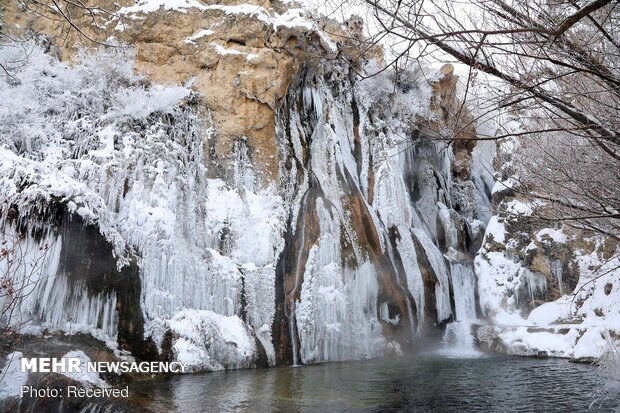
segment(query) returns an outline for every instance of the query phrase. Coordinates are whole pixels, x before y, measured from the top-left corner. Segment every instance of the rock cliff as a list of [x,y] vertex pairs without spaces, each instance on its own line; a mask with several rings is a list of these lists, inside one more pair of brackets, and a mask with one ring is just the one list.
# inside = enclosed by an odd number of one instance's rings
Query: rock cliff
[[[474,116],[457,99],[458,79],[452,66],[408,68],[400,72],[385,71],[361,81],[356,73],[373,71],[381,65],[382,51],[366,45],[358,18],[342,23],[315,17],[297,3],[284,1],[236,2],[142,0],[102,5],[108,12],[74,14],[82,34],[62,20],[38,18],[6,5],[3,19],[19,33],[40,33],[28,65],[0,87],[2,99],[24,98],[0,111],[1,229],[9,244],[27,248],[26,261],[35,263],[32,273],[1,266],[28,295],[2,303],[17,308],[13,316],[2,321],[19,334],[85,333],[106,342],[118,357],[186,360],[194,371],[366,358],[403,353],[428,337],[473,347],[472,328],[479,345],[516,353],[588,357],[592,346],[575,351],[577,341],[610,328],[565,327],[592,315],[565,315],[558,305],[575,289],[586,303],[597,301],[598,287],[582,296],[579,287],[588,284],[586,255],[603,256],[618,246],[587,241],[527,221],[527,206],[497,188],[491,166],[496,145],[476,143]],[[561,350],[541,348],[527,341],[535,325],[554,337],[570,337]],[[5,56],[19,58],[20,47],[4,47]],[[613,304],[592,312],[617,312]],[[551,305],[558,317],[547,316]]]

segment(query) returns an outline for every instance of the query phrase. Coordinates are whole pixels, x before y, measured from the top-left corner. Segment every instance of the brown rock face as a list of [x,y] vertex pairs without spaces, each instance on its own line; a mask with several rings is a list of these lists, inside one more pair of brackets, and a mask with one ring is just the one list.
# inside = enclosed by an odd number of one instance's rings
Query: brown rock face
[[202,95],[206,113],[211,115],[218,132],[213,145],[216,157],[224,161],[231,152],[235,141],[239,139],[247,140],[252,159],[264,181],[275,180],[278,163],[275,135],[274,109],[285,94],[294,73],[295,63],[290,50],[277,51],[270,47],[278,35],[268,24],[250,15],[233,15],[217,9],[203,11],[192,9],[185,14],[161,11],[147,14],[139,24],[134,24],[123,33],[124,38],[137,49],[136,70],[161,83],[179,83],[192,82],[192,88]]
[[[435,113],[437,120],[429,123],[424,131],[430,137],[436,136],[442,139],[446,139],[452,142],[455,157],[452,163],[452,174],[462,180],[466,180],[470,178],[471,154],[476,144],[476,134],[475,123],[470,112],[456,97],[456,89],[458,78],[454,73],[454,68],[450,63],[441,67],[442,78],[433,84],[433,95],[431,99],[430,110]],[[444,136],[444,130],[451,131],[450,136]]]
[[[263,184],[276,180],[279,161],[275,136],[275,109],[279,106],[302,62],[336,56],[336,49],[329,45],[333,40],[337,41],[342,52],[354,58],[354,36],[361,36],[360,22],[352,20],[343,26],[333,21],[323,21],[317,25],[275,25],[270,19],[280,13],[298,14],[294,18],[299,18],[302,11],[290,10],[295,4],[254,0],[250,1],[196,1],[195,7],[178,10],[167,10],[163,7],[145,14],[130,7],[136,5],[133,0],[106,1],[96,3],[110,13],[99,13],[96,28],[88,11],[74,7],[69,10],[80,33],[65,20],[52,15],[42,18],[31,12],[25,12],[14,6],[7,6],[6,17],[7,25],[18,31],[33,31],[50,37],[57,47],[59,57],[66,60],[74,56],[77,46],[96,47],[107,42],[112,35],[122,44],[133,46],[136,51],[136,71],[161,84],[188,84],[203,97],[204,113],[216,126],[215,142],[208,142],[215,151],[210,155],[224,162],[228,158],[236,141],[242,139],[247,142],[251,158]],[[331,39],[318,31],[319,26],[329,26]],[[380,52],[373,50],[368,55],[380,56]]]

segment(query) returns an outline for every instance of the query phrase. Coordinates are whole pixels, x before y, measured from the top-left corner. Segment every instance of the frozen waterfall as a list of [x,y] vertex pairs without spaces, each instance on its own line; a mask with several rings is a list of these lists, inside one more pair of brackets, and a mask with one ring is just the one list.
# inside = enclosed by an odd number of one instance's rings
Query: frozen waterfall
[[[200,117],[192,91],[184,87],[145,86],[133,73],[130,64],[111,70],[117,61],[101,56],[80,66],[51,65],[56,74],[43,96],[24,80],[4,87],[28,102],[36,102],[38,109],[0,118],[0,173],[0,193],[4,198],[0,213],[15,209],[18,219],[0,221],[0,231],[30,230],[24,241],[38,263],[32,293],[18,303],[19,314],[32,331],[87,332],[113,346],[151,344],[151,358],[168,351],[173,358],[191,361],[192,370],[249,367],[261,360],[265,364],[306,363],[371,358],[415,347],[416,341],[427,331],[447,323],[444,341],[472,347],[468,327],[476,318],[475,281],[470,263],[460,259],[468,253],[467,219],[477,219],[469,208],[465,217],[453,192],[460,179],[451,172],[452,152],[437,143],[420,142],[410,126],[413,120],[437,115],[430,112],[432,84],[420,78],[418,86],[401,90],[386,73],[358,85],[346,64],[332,60],[302,69],[276,112],[273,142],[257,142],[246,136],[222,136],[211,116]],[[33,122],[28,113],[38,113],[47,108],[46,131],[25,146],[17,144],[12,133]],[[264,145],[276,145],[278,181],[264,180],[255,156]],[[70,110],[56,111],[56,96],[72,96]],[[92,86],[94,101],[82,99],[81,87]],[[30,67],[49,71],[49,60],[43,59]],[[126,325],[138,336],[121,338]],[[99,253],[97,265],[79,257],[91,257]],[[224,154],[215,155],[216,146],[227,146]],[[16,282],[29,283],[22,275],[15,275]],[[95,266],[106,266],[94,278]],[[94,73],[101,83],[90,85]],[[50,227],[41,233],[36,224]]]
[[453,322],[447,324],[442,343],[441,353],[451,356],[462,357],[477,356],[481,354],[475,349],[474,338],[472,331],[472,324],[476,321],[475,276],[472,262],[454,261],[450,261],[450,277],[454,300],[455,317]]

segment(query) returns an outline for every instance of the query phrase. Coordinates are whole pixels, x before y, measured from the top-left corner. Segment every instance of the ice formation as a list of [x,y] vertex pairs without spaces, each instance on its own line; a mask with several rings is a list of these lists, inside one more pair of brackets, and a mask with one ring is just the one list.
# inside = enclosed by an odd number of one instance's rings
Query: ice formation
[[[3,296],[2,307],[15,306],[10,319],[0,320],[23,332],[63,331],[70,334],[89,333],[114,347],[127,344],[121,336],[128,322],[121,310],[133,299],[127,291],[139,291],[131,321],[141,323],[145,340],[151,340],[159,353],[168,352],[195,371],[250,367],[262,362],[273,365],[369,358],[414,347],[415,341],[429,329],[445,328],[444,342],[472,348],[472,326],[482,315],[499,324],[524,326],[518,307],[525,291],[529,301],[548,290],[547,279],[512,262],[505,254],[489,249],[474,258],[487,221],[485,242],[508,243],[504,222],[491,211],[490,194],[502,192],[487,169],[495,149],[481,144],[471,154],[470,176],[460,177],[453,170],[454,150],[425,136],[421,123],[439,122],[441,108],[433,107],[433,87],[448,74],[428,68],[405,70],[406,82],[387,71],[364,81],[355,80],[348,66],[338,61],[313,62],[300,70],[276,111],[273,144],[277,146],[278,181],[265,182],[254,160],[256,150],[244,135],[238,137],[226,159],[213,157],[212,148],[220,137],[217,123],[196,109],[198,97],[189,87],[153,85],[133,74],[132,65],[103,52],[82,57],[78,65],[63,65],[35,46],[29,62],[11,80],[0,78],[0,105],[0,230],[3,237],[24,250],[23,263],[10,269],[6,260],[0,261],[0,273],[10,275],[14,289],[28,293],[15,302]],[[250,16],[274,27],[316,29],[297,9],[279,14],[254,5],[208,6],[195,1],[143,1],[120,11],[131,18],[159,9],[183,11],[192,8]],[[97,279],[89,279],[91,263],[77,262],[68,227],[96,228],[114,265]],[[537,242],[566,242],[565,234],[549,229],[536,234]],[[222,56],[243,54],[250,61],[257,56],[209,42],[208,46]],[[214,33],[203,27],[184,39],[191,47]],[[514,200],[507,209],[514,214],[531,214],[531,206]],[[561,263],[553,261],[551,269],[561,291],[565,274]],[[2,56],[16,59],[21,50],[4,46]],[[536,309],[530,315],[530,321],[543,323],[544,314]],[[338,47],[325,36],[320,40],[327,51]]]
[[[342,81],[336,94],[332,79],[306,78],[286,98],[301,105],[285,114],[290,126],[276,131],[282,153],[301,161],[279,185],[264,185],[257,180],[247,144],[240,138],[225,165],[229,173],[218,173],[208,164],[204,143],[218,138],[215,126],[199,122],[191,107],[192,91],[179,87],[144,86],[131,72],[130,65],[111,67],[111,56],[85,56],[79,66],[64,66],[36,49],[29,66],[18,74],[18,83],[1,82],[0,92],[5,100],[18,93],[25,97],[19,105],[2,105],[2,162],[3,227],[5,238],[30,228],[26,217],[46,220],[52,205],[63,205],[67,213],[80,215],[85,225],[95,225],[112,247],[119,271],[137,257],[145,335],[161,349],[168,330],[174,335],[174,356],[193,363],[194,369],[214,369],[251,366],[256,359],[255,336],[271,364],[277,363],[272,328],[276,314],[276,284],[278,260],[286,244],[294,245],[290,289],[284,293],[292,362],[306,363],[382,356],[387,344],[384,322],[407,332],[409,346],[432,311],[436,323],[471,315],[472,279],[464,277],[466,263],[449,264],[439,248],[437,219],[441,220],[450,250],[458,249],[458,231],[452,222],[450,158],[435,144],[401,150],[402,139],[398,133],[376,133],[391,111],[374,115],[369,109],[387,97],[376,90],[391,94],[404,117],[389,120],[403,125],[414,116],[429,116],[430,84],[421,81],[415,90],[392,93],[387,75],[359,86]],[[28,233],[20,243],[35,254],[25,260],[40,262],[31,294],[19,301],[17,319],[25,331],[61,329],[69,333],[85,332],[114,343],[120,323],[116,309],[118,289],[94,291],[86,282],[75,282],[65,272],[68,244],[53,225],[41,235]],[[429,307],[424,277],[434,280],[434,303]],[[386,301],[380,297],[387,287],[399,295]],[[66,102],[63,111],[51,111],[60,96]],[[344,77],[344,68],[333,63],[328,70]],[[18,220],[8,218],[10,207],[20,212]],[[458,303],[451,309],[450,282]],[[89,83],[92,73],[99,73],[99,83]],[[397,306],[403,314],[389,315]],[[286,238],[287,224],[294,238]],[[208,30],[194,36],[209,36]]]

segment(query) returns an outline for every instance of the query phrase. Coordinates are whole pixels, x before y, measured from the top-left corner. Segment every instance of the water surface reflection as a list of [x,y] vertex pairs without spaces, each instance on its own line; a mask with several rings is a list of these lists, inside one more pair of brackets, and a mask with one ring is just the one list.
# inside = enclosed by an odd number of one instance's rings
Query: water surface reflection
[[[266,369],[230,371],[196,375],[177,376],[131,386],[133,394],[146,407],[157,412],[177,411],[182,412],[311,412],[320,411],[353,412],[414,411],[460,412],[477,411],[500,412],[572,412],[587,411],[592,399],[591,394],[597,384],[596,368],[557,359],[537,359],[494,356],[462,359],[430,355],[407,358],[383,359],[358,362],[334,363],[294,368],[289,367]],[[606,411],[599,407],[592,411]]]

